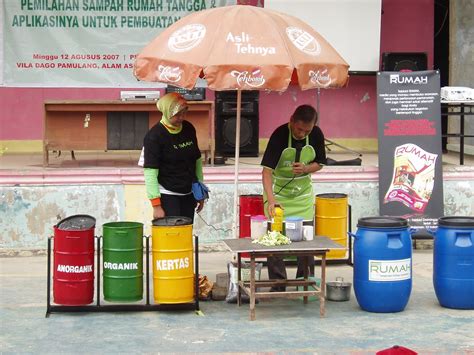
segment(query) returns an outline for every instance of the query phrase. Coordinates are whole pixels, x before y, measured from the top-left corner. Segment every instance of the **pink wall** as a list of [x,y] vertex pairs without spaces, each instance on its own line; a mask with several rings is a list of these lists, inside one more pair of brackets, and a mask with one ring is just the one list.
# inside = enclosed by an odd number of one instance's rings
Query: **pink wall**
[[[373,138],[377,136],[375,89],[375,76],[355,76],[350,78],[349,86],[343,89],[331,90],[321,90],[319,102],[319,124],[325,134],[329,138]],[[297,106],[303,104],[310,104],[317,107],[317,90],[300,91],[298,87],[291,87],[285,94],[271,93],[260,93],[260,138],[268,138],[276,126],[287,121]]]
[[110,100],[120,98],[120,91],[125,89],[108,89],[104,88],[96,89],[91,88],[87,89],[75,88],[10,88],[0,87],[0,140],[35,140],[42,139],[43,103],[46,100]]
[[[327,138],[377,138],[376,80],[376,76],[351,76],[349,84],[346,88],[335,90],[321,90],[320,101],[320,125]],[[382,7],[383,11],[381,27],[381,54],[385,52],[427,52],[429,69],[433,66],[434,0],[382,0]],[[281,96],[277,93],[261,94],[260,99],[260,137],[264,138],[268,137],[276,126],[286,121],[297,106],[304,103],[316,105],[316,95],[313,90],[302,92],[292,87],[288,92]]]
[[434,0],[383,0],[382,5],[383,10],[381,31],[381,53],[386,52],[426,52],[428,55],[428,69],[432,69],[433,65],[434,35]]
[[[43,100],[96,99],[118,99],[121,91],[127,88],[113,89],[49,88],[14,88],[0,87],[0,140],[38,140],[42,138]],[[320,125],[328,138],[377,138],[376,91],[376,76],[352,76],[347,88],[336,90],[321,90],[320,101]],[[383,11],[381,33],[381,52],[428,52],[429,68],[432,67],[433,55],[434,0],[383,0],[382,5]],[[287,121],[296,106],[306,103],[316,105],[316,92],[313,90],[302,92],[296,87],[292,87],[284,94],[275,93],[260,93],[260,118],[259,125],[261,138],[267,138],[276,126]],[[215,95],[208,90],[206,99],[213,100]]]

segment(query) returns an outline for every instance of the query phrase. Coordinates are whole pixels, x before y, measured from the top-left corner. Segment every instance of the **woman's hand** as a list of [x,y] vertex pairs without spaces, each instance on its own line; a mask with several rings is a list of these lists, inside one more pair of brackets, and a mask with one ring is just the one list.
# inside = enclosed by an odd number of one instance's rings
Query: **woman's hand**
[[161,218],[165,217],[165,213],[162,207],[160,206],[156,206],[154,207],[153,208],[153,217],[154,219]]
[[202,210],[204,206],[205,200],[199,200],[201,201],[197,201],[196,213],[202,212],[200,211]]

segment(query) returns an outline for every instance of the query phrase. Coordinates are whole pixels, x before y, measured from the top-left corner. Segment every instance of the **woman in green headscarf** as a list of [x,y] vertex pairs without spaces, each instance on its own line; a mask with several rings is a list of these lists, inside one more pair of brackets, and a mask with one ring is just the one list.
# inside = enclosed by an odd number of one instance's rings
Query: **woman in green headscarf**
[[196,201],[192,193],[192,182],[203,181],[203,175],[201,154],[199,150],[195,129],[191,123],[185,120],[188,107],[186,100],[179,93],[168,93],[158,100],[157,107],[162,114],[162,120],[151,128],[144,139],[144,172],[147,195],[153,207],[153,218],[159,218],[167,216],[185,216],[194,219],[194,211],[200,212],[204,205],[204,200]]

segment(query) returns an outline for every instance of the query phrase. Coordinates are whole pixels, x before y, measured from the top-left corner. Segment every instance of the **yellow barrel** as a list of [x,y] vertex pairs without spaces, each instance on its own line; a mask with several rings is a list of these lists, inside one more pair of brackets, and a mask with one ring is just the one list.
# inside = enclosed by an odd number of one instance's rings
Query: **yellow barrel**
[[153,220],[152,225],[152,249],[154,301],[159,304],[171,304],[188,303],[194,301],[194,274],[193,251],[192,222],[190,218],[184,217],[165,217]]
[[[328,237],[337,243],[347,248],[348,244],[347,228],[348,222],[348,197],[346,194],[338,193],[327,193],[316,195],[315,204],[315,215],[316,235],[326,236]],[[327,259],[345,259],[347,250],[334,249],[336,250],[330,250],[327,254]]]

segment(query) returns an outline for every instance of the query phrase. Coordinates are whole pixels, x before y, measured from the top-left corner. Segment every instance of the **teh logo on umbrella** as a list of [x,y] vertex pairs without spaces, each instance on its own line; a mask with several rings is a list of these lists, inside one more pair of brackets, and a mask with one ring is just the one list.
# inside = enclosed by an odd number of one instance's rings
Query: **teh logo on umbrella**
[[189,24],[177,30],[172,34],[168,40],[168,47],[171,51],[176,52],[183,52],[188,51],[200,44],[206,34],[206,29],[204,25],[200,24]]
[[300,28],[296,27],[289,27],[285,29],[288,37],[295,47],[304,52],[310,55],[315,56],[319,55],[321,51],[321,46],[313,36],[307,32]]
[[182,76],[182,72],[184,72],[178,67],[174,67],[159,65],[158,69],[156,73],[159,81],[160,80],[175,83],[180,81]]
[[237,84],[241,87],[246,85],[250,87],[256,88],[262,86],[265,82],[265,80],[259,68],[249,73],[248,71],[244,71],[240,72],[234,69],[231,73],[232,76],[236,78]]
[[315,71],[311,70],[308,73],[311,82],[315,84],[319,85],[322,87],[326,87],[330,85],[332,81],[327,69],[323,69],[325,70],[319,70]]

